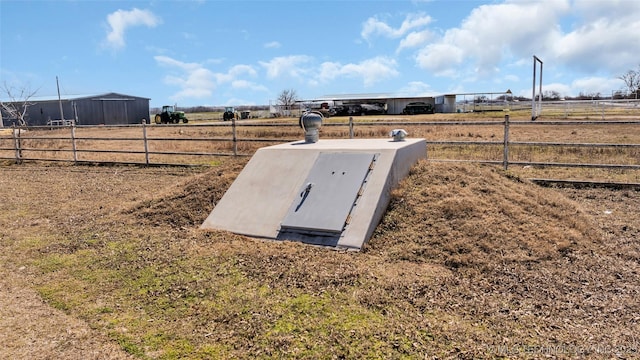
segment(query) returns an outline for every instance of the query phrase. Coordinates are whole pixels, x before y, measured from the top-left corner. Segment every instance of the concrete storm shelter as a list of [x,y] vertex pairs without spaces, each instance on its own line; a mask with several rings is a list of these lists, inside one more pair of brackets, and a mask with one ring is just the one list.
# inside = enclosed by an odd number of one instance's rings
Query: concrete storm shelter
[[315,142],[300,141],[261,148],[253,156],[201,226],[202,229],[217,229],[254,237],[278,240],[289,240],[343,249],[359,250],[368,241],[385,212],[389,202],[391,190],[408,174],[411,167],[420,159],[426,157],[426,141],[422,139],[407,139],[403,141],[394,141],[390,139],[351,139],[347,140],[322,140]]

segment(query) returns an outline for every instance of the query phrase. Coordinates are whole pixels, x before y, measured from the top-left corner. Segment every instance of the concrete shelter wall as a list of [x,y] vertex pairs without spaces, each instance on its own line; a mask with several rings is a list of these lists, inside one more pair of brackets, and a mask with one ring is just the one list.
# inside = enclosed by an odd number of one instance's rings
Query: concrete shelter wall
[[352,139],[350,140],[321,140],[315,143],[294,142],[262,148],[257,151],[201,226],[204,229],[219,229],[253,237],[277,239],[280,229],[280,225],[291,205],[299,196],[299,191],[307,177],[320,153],[333,152],[357,152],[374,153],[379,155],[361,196],[352,210],[351,220],[342,233],[337,243],[337,248],[359,249],[366,243],[384,214],[389,201],[391,191],[408,173],[412,165],[420,159],[426,157],[426,141],[422,139],[408,139],[402,142],[394,142],[388,139]]

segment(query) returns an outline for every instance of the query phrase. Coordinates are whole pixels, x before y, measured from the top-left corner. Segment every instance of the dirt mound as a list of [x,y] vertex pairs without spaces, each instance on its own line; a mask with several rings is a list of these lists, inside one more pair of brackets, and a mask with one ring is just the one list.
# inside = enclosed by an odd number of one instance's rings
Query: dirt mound
[[226,161],[220,166],[205,173],[190,177],[184,181],[166,188],[150,200],[144,201],[125,213],[134,215],[142,222],[153,226],[168,225],[178,228],[198,226],[204,221],[215,205],[219,201],[240,172],[245,163],[242,159],[235,161]]
[[[600,233],[591,219],[578,205],[556,190],[540,187],[510,175],[494,167],[468,164],[441,164],[422,161],[411,170],[409,175],[392,194],[391,202],[383,219],[365,249],[367,253],[382,255],[393,261],[434,262],[453,268],[513,262],[534,262],[553,259],[566,255],[577,248],[583,249],[598,241]],[[199,226],[222,197],[242,168],[245,162],[230,162],[206,173],[197,175],[168,188],[153,199],[142,202],[127,212],[136,215],[141,222],[154,226],[169,225],[175,228]]]
[[556,258],[597,241],[599,231],[593,226],[590,218],[573,202],[557,191],[536,186],[493,167],[467,164],[433,163],[422,161],[413,168],[410,174],[392,194],[392,199],[387,212],[367,246],[365,252],[382,254],[400,260],[441,262],[452,268],[511,262],[534,262]]

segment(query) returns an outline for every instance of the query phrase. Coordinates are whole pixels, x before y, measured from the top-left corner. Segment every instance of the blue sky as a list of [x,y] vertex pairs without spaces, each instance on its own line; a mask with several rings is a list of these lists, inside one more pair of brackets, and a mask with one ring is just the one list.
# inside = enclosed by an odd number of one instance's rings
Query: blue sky
[[180,106],[270,104],[284,89],[294,89],[300,98],[309,99],[330,94],[380,93],[413,96],[476,92],[502,92],[510,88],[515,95],[531,96],[533,55],[543,60],[543,91],[557,91],[566,97],[590,92],[606,95],[625,86],[618,77],[630,70],[640,70],[640,0],[626,0],[412,1],[242,1],[64,1],[0,0],[0,83],[10,88],[37,91],[37,96],[56,96],[56,75],[63,95],[82,95],[114,92],[151,98],[151,106],[176,103]]

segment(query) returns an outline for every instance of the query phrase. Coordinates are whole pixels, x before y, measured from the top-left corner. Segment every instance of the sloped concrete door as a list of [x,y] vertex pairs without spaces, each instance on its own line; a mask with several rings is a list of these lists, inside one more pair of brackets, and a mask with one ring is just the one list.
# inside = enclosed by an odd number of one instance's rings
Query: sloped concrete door
[[358,196],[363,189],[376,157],[375,153],[320,153],[299,192],[299,196],[295,198],[281,224],[281,232],[291,232],[311,236],[324,236],[335,237],[340,235],[347,224],[351,212],[356,203]]

